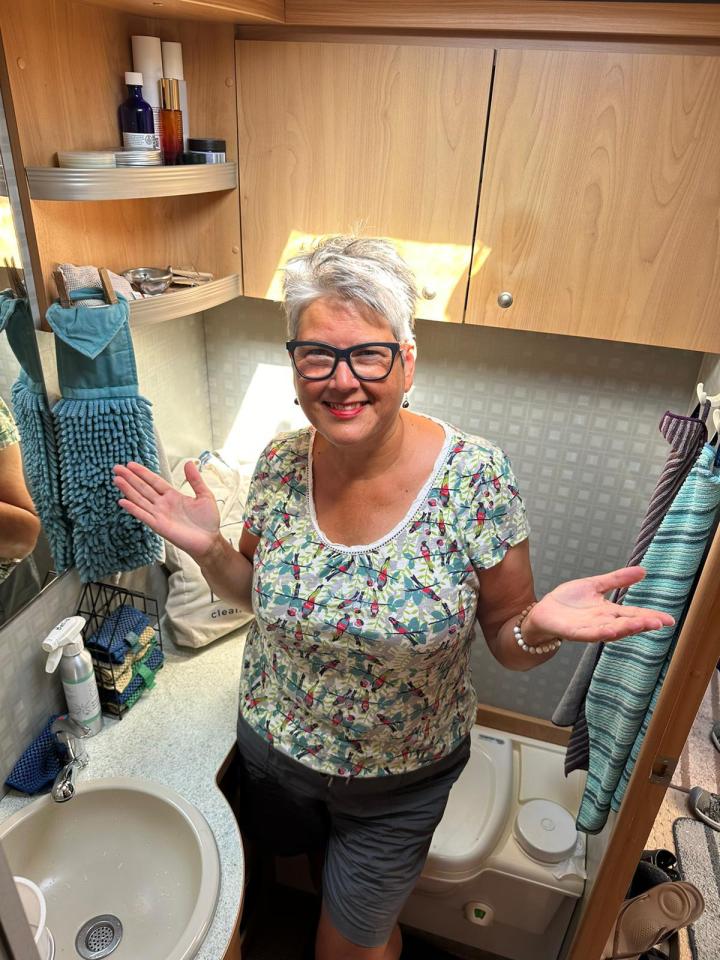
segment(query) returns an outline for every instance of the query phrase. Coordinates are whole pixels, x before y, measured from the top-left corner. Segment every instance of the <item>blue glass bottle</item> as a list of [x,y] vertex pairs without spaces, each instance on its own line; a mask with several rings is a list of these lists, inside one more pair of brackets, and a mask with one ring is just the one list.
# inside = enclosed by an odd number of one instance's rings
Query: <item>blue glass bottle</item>
[[128,90],[128,98],[118,107],[118,115],[124,150],[157,149],[157,138],[155,132],[152,106],[142,98],[142,86],[143,80],[142,73],[136,72],[125,72],[125,80]]

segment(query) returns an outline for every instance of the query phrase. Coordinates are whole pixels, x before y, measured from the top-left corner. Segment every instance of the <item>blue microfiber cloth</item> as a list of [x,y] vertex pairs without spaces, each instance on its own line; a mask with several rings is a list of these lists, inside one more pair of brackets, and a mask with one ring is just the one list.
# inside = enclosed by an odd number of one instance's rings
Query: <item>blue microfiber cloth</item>
[[60,472],[55,431],[46,396],[35,331],[27,302],[13,296],[11,291],[0,291],[0,331],[5,330],[11,348],[21,367],[19,376],[12,388],[12,400],[14,416],[21,436],[21,450],[27,486],[42,522],[58,572],[62,572],[72,565],[72,544],[70,526],[62,504],[60,489]]
[[122,663],[127,655],[137,643],[137,637],[144,629],[150,625],[150,621],[146,614],[133,606],[122,604],[106,617],[101,626],[86,642],[86,646],[94,656],[117,663]]
[[129,708],[138,698],[144,688],[151,689],[155,683],[155,673],[163,666],[164,656],[160,647],[153,643],[144,658],[133,666],[134,677],[128,686],[121,693],[100,688],[100,695],[103,705],[123,705]]
[[[80,305],[65,309],[55,302],[45,316],[54,333],[61,398],[53,409],[59,451],[63,504],[72,525],[74,562],[84,583],[155,562],[162,557],[162,538],[118,506],[119,493],[113,482],[113,465],[136,461],[157,472],[159,464],[150,403],[139,394],[136,365],[129,326],[128,301],[118,293],[118,303],[94,307]],[[100,291],[84,287],[69,294],[74,301],[100,296]]]
[[31,795],[50,788],[59,772],[67,761],[67,755],[64,747],[51,732],[51,726],[60,714],[51,716],[40,735],[33,740],[15,764],[6,781],[8,787]]

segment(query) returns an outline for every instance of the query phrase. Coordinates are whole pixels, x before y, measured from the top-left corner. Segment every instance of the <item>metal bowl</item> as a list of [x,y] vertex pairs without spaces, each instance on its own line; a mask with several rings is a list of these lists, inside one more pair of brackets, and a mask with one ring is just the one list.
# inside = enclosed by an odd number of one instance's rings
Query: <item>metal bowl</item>
[[131,284],[134,287],[144,294],[152,296],[164,293],[170,285],[173,279],[172,274],[169,268],[135,268],[124,272],[123,275]]

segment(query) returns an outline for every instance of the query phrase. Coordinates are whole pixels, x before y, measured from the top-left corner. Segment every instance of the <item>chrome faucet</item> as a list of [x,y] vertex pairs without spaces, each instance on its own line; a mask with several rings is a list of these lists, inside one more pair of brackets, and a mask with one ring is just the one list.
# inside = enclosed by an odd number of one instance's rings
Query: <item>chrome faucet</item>
[[65,802],[74,796],[77,773],[87,765],[89,757],[81,740],[90,735],[90,729],[67,716],[63,716],[52,722],[51,731],[66,748],[69,759],[57,776],[51,791],[52,799],[57,802]]

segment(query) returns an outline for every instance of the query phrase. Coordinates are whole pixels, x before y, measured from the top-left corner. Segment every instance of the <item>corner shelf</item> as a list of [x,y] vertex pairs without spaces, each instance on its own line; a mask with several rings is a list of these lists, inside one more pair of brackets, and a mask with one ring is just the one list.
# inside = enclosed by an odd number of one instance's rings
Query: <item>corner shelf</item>
[[136,168],[116,168],[76,169],[53,167],[30,167],[26,169],[31,199],[36,200],[81,201],[116,200],[187,195],[236,189],[237,185],[237,165],[234,161],[220,164],[206,164]]
[[170,288],[170,292],[130,302],[130,323],[132,328],[163,322],[200,312],[226,302],[242,295],[242,288],[239,274],[233,274],[190,288]]

